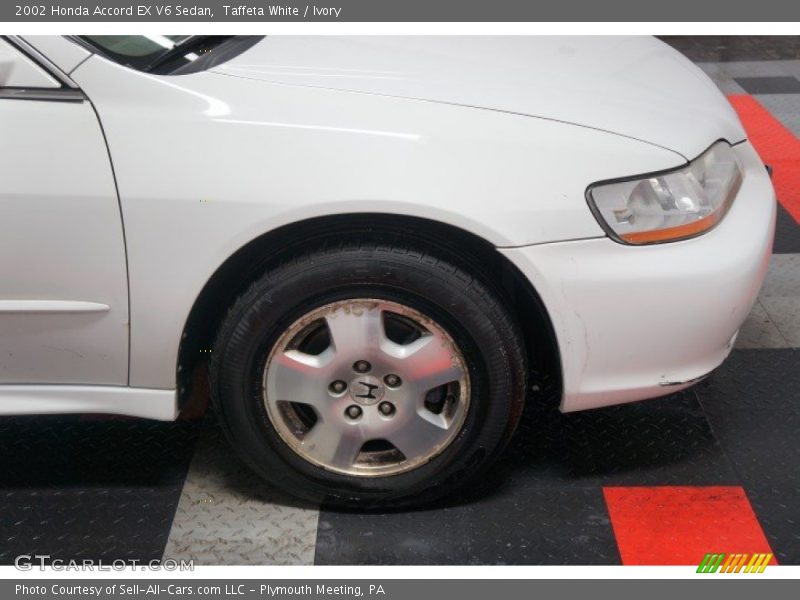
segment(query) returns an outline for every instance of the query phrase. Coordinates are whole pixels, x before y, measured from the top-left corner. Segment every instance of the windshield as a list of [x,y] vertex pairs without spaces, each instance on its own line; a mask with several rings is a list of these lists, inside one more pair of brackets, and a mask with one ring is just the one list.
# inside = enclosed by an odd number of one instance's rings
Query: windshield
[[146,71],[148,66],[167,51],[171,51],[192,37],[191,36],[169,35],[102,35],[98,36],[81,36],[82,39],[100,51],[103,55],[129,67]]
[[261,40],[264,36],[137,35],[107,35],[103,36],[79,36],[79,40],[103,56],[128,67],[149,73],[164,74],[183,74],[203,70],[225,61],[242,52]]

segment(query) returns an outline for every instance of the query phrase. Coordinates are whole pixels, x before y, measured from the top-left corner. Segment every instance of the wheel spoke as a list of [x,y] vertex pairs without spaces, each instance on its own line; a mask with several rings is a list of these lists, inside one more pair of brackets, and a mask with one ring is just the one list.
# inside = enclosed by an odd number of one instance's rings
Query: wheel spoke
[[364,442],[357,426],[349,426],[341,429],[321,421],[316,424],[304,437],[302,441],[302,448],[311,456],[321,463],[342,469],[348,469],[353,466]]
[[460,380],[465,374],[464,369],[454,355],[453,350],[449,343],[439,336],[431,335],[426,335],[407,345],[402,346],[396,345],[392,353],[403,361],[403,370],[407,381],[416,387],[418,392],[423,394],[430,390],[445,384]]
[[387,435],[387,440],[391,443],[408,458],[416,457],[427,450],[442,443],[449,435],[448,428],[443,418],[428,411],[422,411],[428,414],[415,414],[394,431]]
[[348,310],[339,310],[326,314],[325,320],[329,330],[333,347],[337,355],[358,356],[369,350],[380,347],[386,338],[381,310],[376,306],[365,303],[361,305],[354,305]]
[[294,350],[288,350],[274,356],[268,370],[266,386],[267,398],[272,402],[286,401],[309,404],[315,406],[325,406],[330,399],[326,392],[328,372],[327,366],[332,356],[332,352],[326,351],[319,355],[310,355]]

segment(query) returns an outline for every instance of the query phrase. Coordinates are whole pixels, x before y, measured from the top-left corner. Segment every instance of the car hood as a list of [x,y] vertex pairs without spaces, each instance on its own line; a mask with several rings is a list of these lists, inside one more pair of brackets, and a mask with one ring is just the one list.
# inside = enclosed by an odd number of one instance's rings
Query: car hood
[[444,103],[516,113],[599,129],[656,144],[693,159],[713,142],[723,138],[734,144],[746,137],[734,111],[709,78],[696,66],[664,43],[649,37],[534,37],[502,36],[332,37],[270,36],[243,54],[213,69],[216,73],[283,84],[289,84]]

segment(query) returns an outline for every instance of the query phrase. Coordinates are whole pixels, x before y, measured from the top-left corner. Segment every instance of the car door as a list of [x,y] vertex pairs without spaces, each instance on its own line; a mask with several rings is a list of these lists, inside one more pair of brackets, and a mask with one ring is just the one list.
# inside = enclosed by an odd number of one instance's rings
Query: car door
[[124,234],[111,164],[102,130],[91,103],[57,69],[45,69],[32,50],[13,38],[0,38],[0,384],[126,384],[128,380],[128,298]]

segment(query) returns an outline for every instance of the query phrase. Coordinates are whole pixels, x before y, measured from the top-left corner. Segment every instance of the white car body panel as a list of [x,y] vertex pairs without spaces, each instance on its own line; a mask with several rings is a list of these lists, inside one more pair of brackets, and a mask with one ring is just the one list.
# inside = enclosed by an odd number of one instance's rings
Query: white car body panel
[[114,161],[126,228],[131,288],[131,385],[147,387],[173,387],[178,343],[192,303],[215,270],[238,249],[262,234],[292,222],[323,215],[370,212],[414,215],[448,223],[477,234],[499,247],[605,236],[587,207],[584,195],[587,184],[601,179],[674,167],[685,162],[680,155],[651,145],[596,130],[498,112],[360,94],[263,83],[206,73],[169,78],[136,73],[94,56],[71,74],[96,104]]
[[128,299],[125,248],[118,201],[107,150],[97,118],[89,103],[0,100],[0,212],[0,333],[0,384],[128,384]]
[[[0,272],[13,274],[7,288],[0,282],[0,325],[16,332],[0,343],[0,413],[99,411],[165,419],[174,418],[178,348],[190,309],[210,277],[235,252],[253,240],[284,225],[331,214],[382,213],[422,217],[461,228],[493,244],[531,281],[548,309],[561,353],[565,411],[645,398],[678,389],[722,362],[764,276],[774,222],[774,196],[763,166],[747,143],[736,146],[748,171],[734,206],[716,230],[690,241],[634,248],[611,242],[589,209],[584,192],[594,182],[675,168],[698,155],[719,138],[739,143],[745,135],[730,106],[700,70],[658,41],[639,38],[269,38],[210,72],[176,76],[150,75],[122,67],[61,38],[26,38],[72,79],[92,103],[40,103],[50,114],[34,124],[27,101],[0,101],[0,124],[16,136],[0,142],[3,176],[0,200],[26,220],[0,226]],[[664,314],[668,295],[683,294],[696,309],[677,321],[652,321],[653,312]],[[22,192],[46,202],[48,211],[28,212]],[[52,129],[74,138],[72,147],[53,144]],[[9,345],[25,351],[9,364],[2,358]],[[720,311],[720,292],[732,299]],[[10,139],[26,139],[23,153]],[[79,187],[64,192],[64,181]]]
[[480,107],[578,124],[640,139],[680,152],[689,160],[697,156],[718,138],[734,143],[746,138],[736,114],[713,83],[697,66],[665,44],[651,37],[575,36],[446,36],[387,36],[309,37],[270,36],[243,54],[213,69],[225,74],[280,83],[327,88]]

